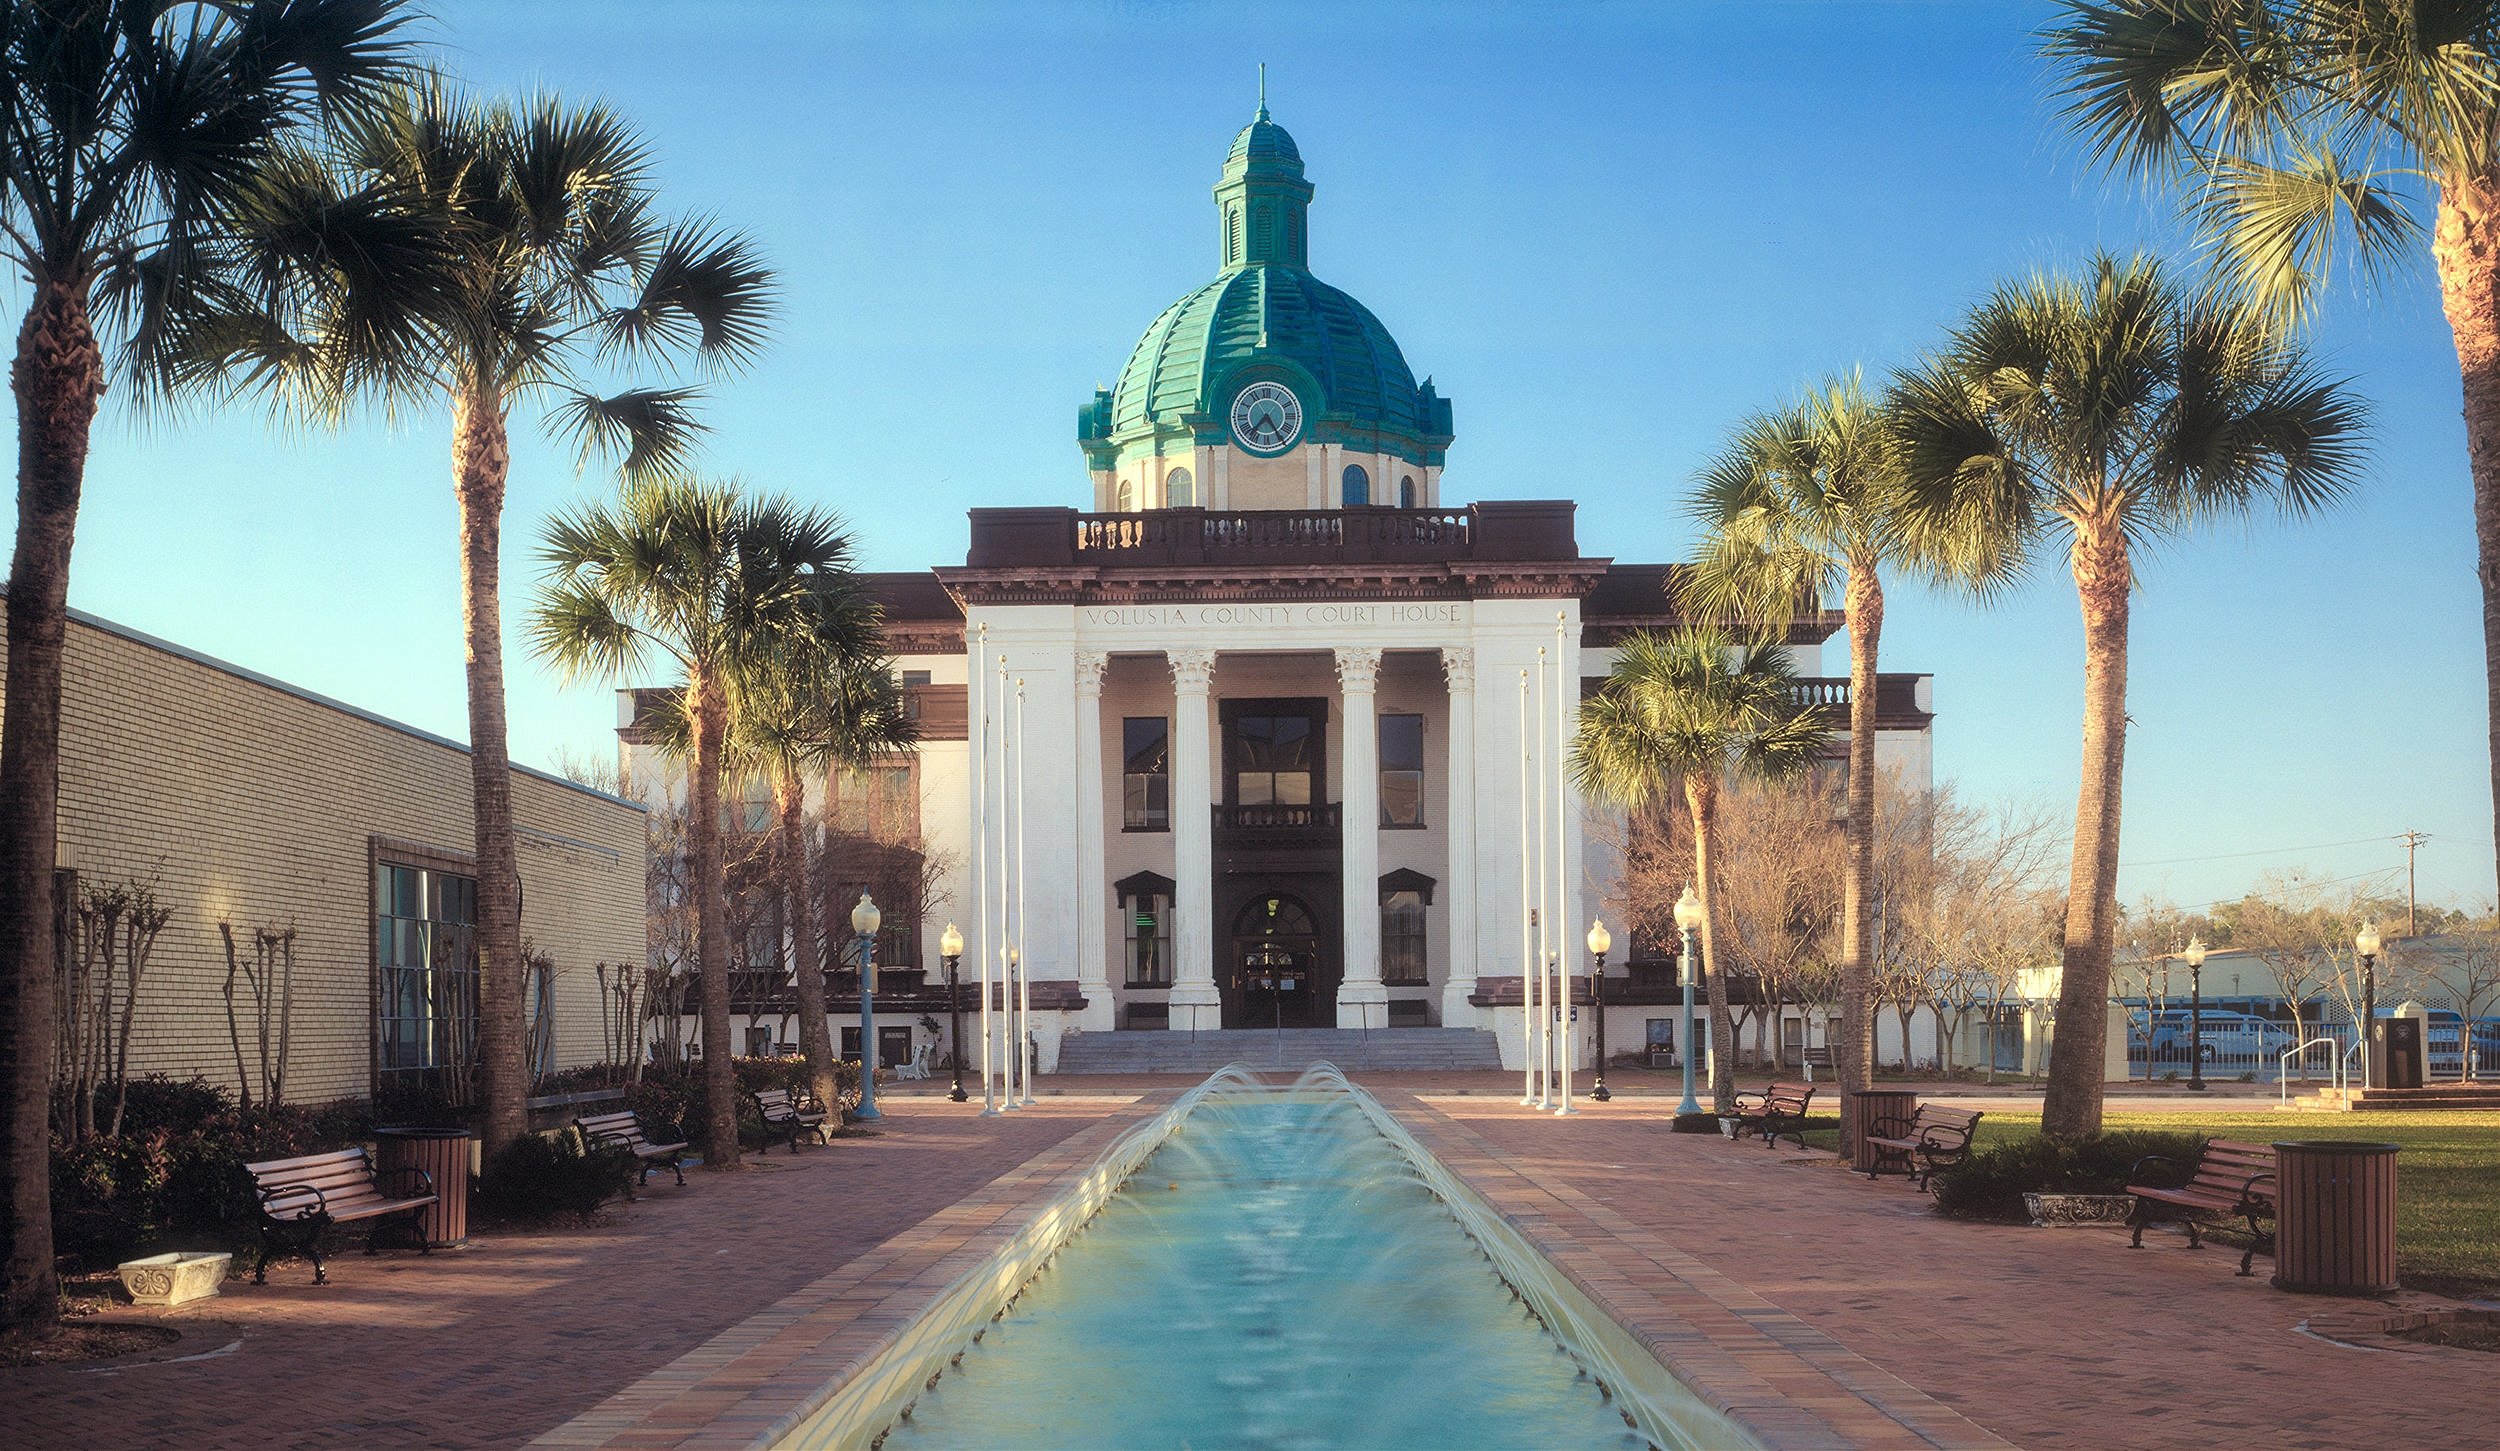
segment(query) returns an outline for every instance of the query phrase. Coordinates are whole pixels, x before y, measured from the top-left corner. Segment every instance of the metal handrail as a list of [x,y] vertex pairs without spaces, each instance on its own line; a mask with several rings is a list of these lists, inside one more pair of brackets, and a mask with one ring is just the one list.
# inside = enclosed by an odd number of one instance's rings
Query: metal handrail
[[[2321,1036],[2298,1043],[2280,1054],[2278,1064],[2278,1107],[2288,1107],[2288,1077],[2292,1060],[2303,1055],[2309,1047],[2321,1045],[2337,1047],[2341,1040],[2332,1036]],[[2347,1082],[2343,1057],[2339,1056],[2331,1062],[2332,1076],[2330,1080],[2339,1096],[2343,1093]]]

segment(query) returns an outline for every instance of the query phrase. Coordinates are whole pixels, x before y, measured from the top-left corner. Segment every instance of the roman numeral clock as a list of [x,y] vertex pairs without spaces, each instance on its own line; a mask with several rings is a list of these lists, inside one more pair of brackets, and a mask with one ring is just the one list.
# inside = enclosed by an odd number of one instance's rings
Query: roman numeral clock
[[1302,425],[1302,407],[1291,390],[1273,381],[1254,382],[1237,393],[1230,412],[1231,429],[1239,445],[1253,453],[1268,457],[1282,453],[1295,441]]

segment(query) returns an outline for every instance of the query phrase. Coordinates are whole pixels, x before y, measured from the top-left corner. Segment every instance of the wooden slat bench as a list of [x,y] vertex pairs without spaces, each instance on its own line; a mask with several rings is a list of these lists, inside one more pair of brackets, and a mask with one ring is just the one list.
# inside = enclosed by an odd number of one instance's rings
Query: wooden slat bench
[[795,1155],[799,1137],[812,1134],[821,1143],[830,1144],[826,1128],[827,1113],[815,1108],[788,1089],[765,1089],[752,1096],[763,1124],[766,1153],[774,1140],[786,1140]]
[[648,1175],[654,1167],[670,1167],[680,1187],[686,1183],[680,1158],[689,1146],[686,1142],[656,1143],[646,1133],[637,1115],[629,1110],[576,1117],[575,1124],[586,1151],[604,1148],[619,1149],[632,1154],[638,1162],[637,1187],[647,1187]]
[[[2174,1188],[2130,1184],[2126,1191],[2137,1199],[2130,1219],[2132,1248],[2141,1248],[2142,1232],[2149,1223],[2172,1219],[2185,1223],[2192,1248],[2201,1248],[2200,1220],[2237,1217],[2246,1218],[2253,1241],[2244,1255],[2239,1275],[2252,1276],[2253,1255],[2262,1248],[2272,1254],[2272,1232],[2259,1224],[2274,1219],[2277,1158],[2272,1146],[2220,1139],[2206,1141],[2187,1184]],[[2162,1156],[2146,1156],[2131,1167],[2128,1178],[2135,1179],[2146,1164],[2177,1162]]]
[[1968,1155],[1982,1112],[1922,1103],[1910,1119],[1888,1116],[1877,1119],[1866,1141],[1876,1152],[1866,1173],[1870,1180],[1893,1165],[1905,1168],[1914,1186],[1931,1190],[1934,1172],[1961,1162]]
[[1806,1147],[1802,1134],[1807,1112],[1816,1090],[1812,1084],[1776,1082],[1760,1093],[1744,1092],[1736,1096],[1736,1117],[1739,1121],[1739,1137],[1749,1133],[1761,1137],[1767,1146],[1775,1146],[1780,1137],[1794,1137],[1800,1148]]
[[262,1242],[254,1283],[265,1284],[267,1263],[279,1249],[301,1250],[313,1260],[316,1284],[326,1284],[326,1271],[319,1245],[320,1236],[330,1225],[368,1219],[377,1221],[368,1235],[366,1253],[374,1253],[373,1237],[389,1222],[403,1217],[423,1253],[431,1251],[415,1217],[438,1198],[429,1174],[412,1167],[379,1174],[365,1149],[352,1147],[327,1153],[246,1164],[255,1184]]

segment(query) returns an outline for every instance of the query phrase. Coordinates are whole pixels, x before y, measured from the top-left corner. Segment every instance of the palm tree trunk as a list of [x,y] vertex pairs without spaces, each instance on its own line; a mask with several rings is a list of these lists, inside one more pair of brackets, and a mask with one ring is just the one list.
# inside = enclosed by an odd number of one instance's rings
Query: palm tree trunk
[[6,1085],[5,1210],[0,1212],[0,1331],[47,1333],[58,1315],[59,1289],[52,1242],[48,1128],[53,1049],[58,781],[67,584],[89,436],[102,389],[102,358],[90,325],[85,279],[50,279],[38,287],[22,325],[11,377],[20,431],[19,522],[8,585],[5,706],[0,708],[0,1078]]
[[519,884],[508,750],[504,669],[500,624],[500,525],[510,459],[503,398],[484,386],[462,391],[453,410],[453,457],[462,542],[462,608],[465,628],[477,907],[478,998],[477,1055],[483,1155],[489,1160],[527,1131],[527,1065]]
[[[1852,560],[1843,599],[1850,638],[1850,735],[1846,795],[1845,858],[1841,972],[1842,1042],[1833,1045],[1843,1094],[1867,1091],[1872,1085],[1874,1051],[1871,1037],[1858,1029],[1873,1020],[1873,969],[1868,957],[1874,892],[1875,730],[1879,651],[1884,605],[1879,579],[1871,565]],[[1849,1155],[1850,1116],[1843,1114],[1841,1154]]]
[[1715,944],[1712,864],[1719,783],[1697,774],[1685,776],[1684,787],[1693,827],[1696,889],[1704,910],[1699,932],[1710,1025],[1710,1085],[1715,1113],[1723,1115],[1733,1112],[1736,1044],[1733,1022]]
[[2079,526],[2070,559],[2084,621],[2085,681],[2081,774],[2071,865],[2056,1038],[2044,1096],[2042,1132],[2055,1137],[2080,1137],[2101,1127],[2108,995],[2116,911],[2115,884],[2120,832],[2131,567],[2123,535],[2114,527]]
[[690,668],[686,699],[694,724],[694,760],[690,777],[687,834],[697,919],[698,984],[705,1093],[705,1166],[710,1169],[734,1168],[741,1160],[737,1126],[737,1094],[730,1022],[731,1002],[725,878],[722,863],[720,787],[727,720],[726,702],[707,668]]
[[780,814],[788,920],[793,946],[799,1036],[813,1095],[829,1114],[835,1111],[839,1101],[833,1049],[825,1002],[822,959],[817,946],[804,815],[804,778],[794,769],[780,773],[776,782],[776,803]]
[[2432,246],[2460,368],[2470,467],[2486,661],[2487,755],[2496,820],[2500,820],[2500,171],[2488,171],[2478,176],[2442,186]]

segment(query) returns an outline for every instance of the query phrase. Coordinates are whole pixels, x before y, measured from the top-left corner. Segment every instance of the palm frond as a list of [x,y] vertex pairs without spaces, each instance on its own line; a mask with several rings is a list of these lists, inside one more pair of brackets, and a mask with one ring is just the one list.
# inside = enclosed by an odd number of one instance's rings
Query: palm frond
[[586,468],[595,460],[614,460],[621,476],[632,483],[685,475],[691,466],[699,439],[707,431],[690,406],[701,397],[701,389],[633,388],[605,398],[581,389],[562,389],[563,400],[549,411],[550,430],[575,446],[577,468]]

